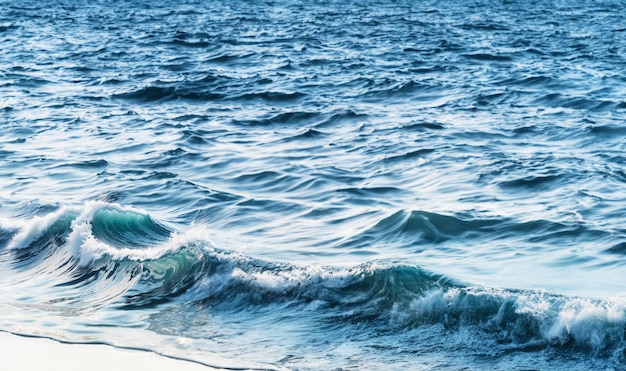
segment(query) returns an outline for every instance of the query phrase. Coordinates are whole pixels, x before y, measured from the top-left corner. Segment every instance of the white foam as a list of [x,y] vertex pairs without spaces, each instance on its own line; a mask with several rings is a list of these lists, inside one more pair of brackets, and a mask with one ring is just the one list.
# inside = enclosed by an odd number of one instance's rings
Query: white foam
[[[601,350],[624,337],[623,329],[626,322],[626,306],[624,300],[595,300],[587,298],[568,297],[533,291],[525,292],[476,287],[463,288],[433,289],[412,300],[407,308],[398,303],[394,307],[392,318],[401,325],[414,321],[432,323],[449,322],[449,316],[461,317],[460,325],[465,322],[462,318],[469,320],[468,325],[481,323],[485,325],[492,324],[498,325],[511,320],[506,318],[506,312],[511,306],[517,316],[528,317],[539,324],[537,336],[546,341],[563,344],[572,340],[577,344],[595,350]],[[483,312],[480,307],[490,308],[494,304],[500,306],[497,313]],[[485,313],[485,317],[473,319],[469,317],[480,312]],[[526,326],[528,322],[515,320],[517,326]]]
[[73,253],[80,258],[80,264],[85,265],[106,255],[115,260],[128,259],[138,261],[156,260],[169,253],[173,253],[186,246],[195,245],[199,246],[203,249],[213,251],[214,244],[209,237],[209,227],[203,224],[192,225],[184,232],[173,232],[166,242],[145,248],[122,248],[109,245],[95,238],[92,232],[91,222],[95,214],[103,208],[114,208],[125,211],[146,215],[148,214],[143,211],[130,207],[98,201],[86,205],[84,212],[72,223],[72,231],[68,240]]
[[93,261],[99,259],[105,254],[109,254],[118,259],[123,252],[107,244],[97,240],[92,233],[92,226],[91,224],[95,214],[99,211],[105,208],[116,208],[125,211],[130,211],[140,213],[140,211],[127,207],[123,207],[117,204],[111,204],[101,201],[90,201],[85,204],[80,215],[72,222],[71,228],[71,232],[68,237],[68,247],[73,255],[79,259],[79,264],[83,266],[87,265]]
[[35,240],[40,237],[58,220],[69,212],[75,211],[73,210],[75,209],[65,206],[54,212],[43,216],[36,216],[29,220],[28,221],[16,220],[12,223],[15,228],[20,230],[12,239],[6,248],[13,249],[18,249],[27,247]]
[[80,207],[65,206],[56,211],[43,216],[37,216],[27,220],[14,219],[10,220],[4,219],[0,220],[0,228],[18,231],[8,244],[7,249],[18,249],[27,247],[34,241],[45,233],[55,222],[71,213],[77,215],[71,224],[71,230],[67,239],[67,246],[72,255],[78,259],[81,266],[87,265],[105,255],[115,260],[128,259],[140,261],[156,259],[170,252],[176,251],[182,247],[192,243],[202,242],[202,246],[212,246],[211,242],[207,237],[207,227],[202,225],[194,226],[184,233],[173,233],[167,242],[147,248],[138,249],[114,247],[96,238],[93,233],[92,224],[94,216],[102,209],[117,209],[123,212],[130,212],[143,215],[148,215],[143,211],[132,207],[100,201],[89,201]]
[[559,310],[556,320],[544,330],[544,336],[550,339],[566,339],[572,336],[577,343],[582,343],[597,349],[602,347],[607,339],[607,336],[614,331],[620,336],[626,319],[626,309],[622,304],[609,301],[594,302],[588,299],[576,298],[567,301],[563,307]]

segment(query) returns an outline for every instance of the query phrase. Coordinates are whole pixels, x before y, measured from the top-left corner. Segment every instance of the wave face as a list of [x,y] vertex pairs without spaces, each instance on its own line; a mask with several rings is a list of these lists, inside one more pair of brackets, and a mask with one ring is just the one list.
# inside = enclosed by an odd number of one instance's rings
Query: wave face
[[0,6],[0,330],[82,343],[95,342],[142,349],[232,369],[623,369],[625,364],[625,288],[622,278],[626,261],[624,141],[626,12],[618,1],[493,1],[289,0],[232,2],[203,0],[110,2],[43,1],[35,4],[14,0]]

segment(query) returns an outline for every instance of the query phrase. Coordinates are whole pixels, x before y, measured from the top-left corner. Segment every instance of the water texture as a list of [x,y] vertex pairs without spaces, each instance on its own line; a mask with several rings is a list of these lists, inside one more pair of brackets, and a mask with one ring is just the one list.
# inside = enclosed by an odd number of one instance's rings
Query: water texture
[[0,330],[79,343],[101,343],[140,349],[230,369],[623,369],[626,364],[626,288],[622,280],[626,259],[626,156],[626,12],[619,1],[351,1],[48,1],[36,2],[0,1]]

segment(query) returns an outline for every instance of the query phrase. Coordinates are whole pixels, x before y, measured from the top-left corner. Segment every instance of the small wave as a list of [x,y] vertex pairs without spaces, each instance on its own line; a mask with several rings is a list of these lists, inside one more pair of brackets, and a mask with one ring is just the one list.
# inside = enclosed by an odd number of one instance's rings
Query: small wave
[[474,23],[466,23],[460,26],[462,29],[466,30],[489,31],[507,31],[511,29],[505,24],[494,23],[480,22]]
[[176,99],[175,91],[175,87],[166,87],[148,86],[135,91],[114,95],[115,98],[148,102],[171,99]]
[[[66,315],[95,311],[115,301],[129,289],[138,280],[141,269],[140,261],[106,260],[96,261],[102,254],[105,243],[97,240],[91,233],[91,226],[95,215],[104,210],[106,203],[95,202],[82,207],[64,207],[43,216],[34,217],[27,221],[19,221],[11,227],[13,231],[1,263],[9,264],[15,272],[3,285],[9,285],[4,288],[5,300],[20,305],[53,311]],[[23,297],[21,293],[30,291],[39,293],[33,297]],[[102,216],[95,217],[96,223]],[[112,247],[106,246],[105,250]]]
[[499,185],[503,187],[520,188],[538,188],[545,187],[552,183],[557,181],[561,178],[561,174],[548,174],[544,175],[531,175],[521,178],[510,180],[500,182]]
[[321,131],[309,128],[302,132],[298,134],[292,136],[288,138],[289,141],[294,140],[307,140],[319,138],[327,136],[327,134]]
[[624,303],[562,296],[539,292],[483,288],[462,285],[442,276],[431,274],[419,268],[409,266],[368,264],[343,270],[307,267],[302,268],[251,261],[236,257],[237,264],[227,263],[219,267],[203,282],[200,303],[230,311],[249,310],[249,306],[274,304],[278,302],[299,303],[303,305],[314,305],[317,311],[325,312],[324,322],[332,322],[333,327],[350,323],[367,323],[370,328],[389,332],[388,324],[392,324],[392,331],[405,331],[426,326],[442,326],[447,332],[474,331],[487,335],[503,346],[551,348],[589,352],[597,356],[609,356],[624,350],[624,328],[626,324],[626,307]]
[[413,123],[404,125],[400,128],[403,130],[415,130],[419,131],[436,130],[441,130],[445,128],[445,126],[441,124],[433,122],[416,122],[418,123]]
[[622,301],[598,300],[554,295],[540,292],[516,291],[475,287],[436,288],[402,305],[396,305],[392,317],[401,328],[432,324],[443,325],[446,329],[472,328],[493,336],[497,342],[504,345],[509,344],[519,347],[544,348],[554,347],[558,349],[590,352],[597,356],[612,356],[624,351],[624,330],[626,323],[626,307]]
[[210,41],[212,39],[211,36],[205,33],[190,33],[178,31],[174,36],[171,42],[172,44],[192,48],[206,48],[212,45]]
[[[569,351],[590,352],[596,356],[611,356],[624,350],[624,329],[626,325],[626,304],[618,300],[597,300],[556,295],[544,292],[498,289],[466,285],[443,276],[428,272],[418,267],[392,263],[369,263],[344,269],[319,266],[298,266],[285,263],[275,263],[252,259],[233,252],[206,249],[203,265],[197,264],[188,270],[198,281],[194,284],[180,284],[192,292],[185,297],[199,307],[210,306],[214,311],[239,312],[278,304],[301,311],[310,307],[315,308],[316,318],[334,328],[355,324],[366,324],[372,331],[399,332],[430,326],[441,327],[447,334],[473,331],[485,334],[502,347],[558,349]],[[132,297],[128,297],[128,308],[132,308]]]
[[397,82],[386,79],[381,82],[371,82],[370,85],[372,85],[362,96],[366,98],[383,98],[403,97],[422,98],[429,101],[435,101],[441,97],[441,87],[436,85],[430,85],[425,83],[413,81],[403,82]]
[[[395,245],[402,248],[411,248],[437,245],[447,242],[463,241],[464,244],[479,242],[514,240],[518,243],[523,240],[531,244],[551,242],[557,243],[565,238],[580,241],[593,241],[608,237],[608,232],[588,226],[579,222],[564,223],[547,220],[532,220],[528,221],[501,217],[483,218],[465,217],[461,215],[449,215],[417,210],[399,210],[389,214],[385,214],[369,226],[345,238],[338,243],[338,248],[361,248],[382,245]],[[359,197],[359,200],[368,198]],[[350,191],[351,195],[356,191]],[[370,198],[376,195],[370,194]]]
[[626,133],[626,129],[622,126],[615,125],[609,124],[597,124],[595,125],[589,125],[586,129],[589,133],[600,136],[611,137],[617,137],[622,138]]
[[97,159],[99,160],[88,160],[77,162],[60,165],[61,166],[65,167],[82,168],[93,169],[104,168],[108,166],[109,164],[106,160],[102,159]]
[[294,111],[292,112],[284,112],[267,118],[254,120],[234,120],[233,122],[236,124],[248,126],[260,126],[283,125],[289,124],[290,125],[301,125],[312,122],[320,117],[321,113],[298,111]]
[[[126,295],[136,306],[153,304],[172,300],[200,279],[193,272],[204,272],[203,268],[207,260],[203,259],[201,249],[194,248],[193,241],[202,240],[203,249],[209,248],[211,244],[192,227],[186,234],[182,235],[154,220],[147,214],[133,208],[99,201],[88,203],[80,207],[64,207],[43,216],[24,221],[2,223],[0,237],[6,247],[1,263],[8,263],[17,272],[11,279],[15,284],[5,290],[5,302],[15,301],[19,304],[72,315],[79,313],[95,311],[119,300]],[[39,294],[35,297],[21,298],[20,292],[34,290]]]
[[418,158],[421,158],[436,151],[432,148],[425,148],[421,149],[410,151],[403,154],[390,156],[384,158],[384,162],[391,163]]
[[218,55],[214,56],[209,59],[209,62],[212,62],[221,64],[225,63],[250,56],[253,54],[243,55],[245,56],[235,54],[225,53],[221,53]]
[[556,84],[556,80],[552,76],[537,75],[535,76],[515,77],[502,81],[502,85],[509,86],[514,85],[526,87],[550,87]]
[[14,234],[7,246],[8,249],[20,249],[29,247],[36,239],[41,238],[44,234],[50,230],[53,225],[63,218],[67,219],[71,222],[75,218],[76,210],[68,207],[64,207],[59,210],[42,216],[35,216],[30,221],[14,220],[10,223],[6,223],[5,228],[12,230]]
[[192,146],[200,146],[205,145],[210,142],[207,138],[210,133],[206,131],[198,130],[184,130],[181,132],[181,136],[185,143]]
[[269,102],[287,102],[292,101],[299,100],[307,96],[307,94],[299,92],[286,92],[268,91],[264,91],[266,92],[247,93],[237,96],[233,99],[250,100],[257,100],[257,99]]
[[626,255],[626,242],[621,242],[605,250],[604,251],[604,252],[612,254],[622,255]]
[[211,89],[201,84],[192,84],[186,87],[184,84],[180,86],[165,86],[153,85],[140,88],[140,89],[124,93],[113,94],[113,98],[149,103],[180,99],[194,101],[210,101],[224,98],[224,94],[215,92]]
[[357,188],[352,187],[348,188],[343,188],[335,190],[338,192],[343,192],[366,198],[403,192],[403,190],[399,188],[393,187],[361,187]]
[[388,215],[377,221],[374,225],[342,242],[341,247],[367,246],[378,243],[400,243],[410,246],[423,244],[440,243],[455,237],[464,237],[469,238],[492,231],[493,227],[502,222],[496,219],[492,220],[485,219],[479,220],[465,220],[451,216],[422,211],[410,211],[400,210]]
[[314,126],[317,128],[320,128],[332,126],[339,124],[348,122],[361,121],[365,120],[369,117],[367,114],[359,113],[352,110],[339,110],[331,113],[329,117],[320,123]]
[[513,60],[513,58],[509,56],[505,55],[501,55],[485,53],[475,53],[473,54],[464,54],[463,56],[471,60],[483,61],[494,62],[509,62]]
[[30,75],[22,74],[15,74],[9,73],[4,78],[9,82],[3,85],[20,87],[27,88],[37,88],[48,84],[52,84],[53,82],[40,77]]
[[557,107],[568,108],[576,110],[586,110],[599,112],[610,111],[622,108],[620,103],[607,100],[592,99],[586,97],[570,96],[559,93],[549,93],[535,100],[534,104],[542,104],[551,107]]
[[9,31],[15,30],[20,28],[21,27],[13,24],[3,24],[5,25],[0,25],[0,33],[3,33]]
[[41,242],[55,240],[57,245],[63,245],[83,266],[87,266],[106,254],[117,259],[130,258],[140,260],[160,255],[165,252],[152,249],[140,249],[148,246],[155,247],[167,241],[174,232],[161,224],[154,221],[147,215],[138,210],[131,208],[99,201],[92,201],[81,207],[73,207],[65,206],[54,212],[41,216],[37,216],[28,221],[18,221],[12,228],[17,231],[7,245],[7,249],[20,250],[31,250]]
[[232,86],[233,82],[230,78],[222,75],[217,75],[209,74],[200,78],[185,78],[184,80],[175,82],[167,81],[156,81],[147,85],[126,92],[113,94],[113,98],[145,103],[160,102],[175,100],[202,101],[214,101],[228,97],[228,90],[227,86]]

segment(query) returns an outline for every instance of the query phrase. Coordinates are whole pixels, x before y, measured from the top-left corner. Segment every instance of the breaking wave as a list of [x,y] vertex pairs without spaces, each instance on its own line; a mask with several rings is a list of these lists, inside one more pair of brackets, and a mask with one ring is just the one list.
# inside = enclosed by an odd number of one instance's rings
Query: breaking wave
[[[93,202],[80,207],[63,207],[46,215],[12,225],[4,220],[0,234],[3,245],[0,262],[17,272],[10,283],[5,283],[3,302],[67,314],[91,313],[106,307],[117,310],[139,310],[161,308],[169,303],[199,310],[210,307],[215,312],[232,313],[252,311],[278,305],[288,312],[311,311],[310,319],[338,331],[345,327],[365,324],[374,333],[399,334],[426,326],[450,334],[472,331],[488,338],[503,349],[548,349],[613,358],[618,362],[624,361],[626,321],[626,302],[620,299],[592,299],[551,294],[546,292],[483,287],[462,282],[409,265],[391,261],[372,262],[350,267],[299,265],[255,259],[234,251],[221,250],[206,238],[206,226],[191,226],[187,232],[178,232],[137,209],[101,202]],[[38,296],[22,297],[25,286],[37,291]]]

